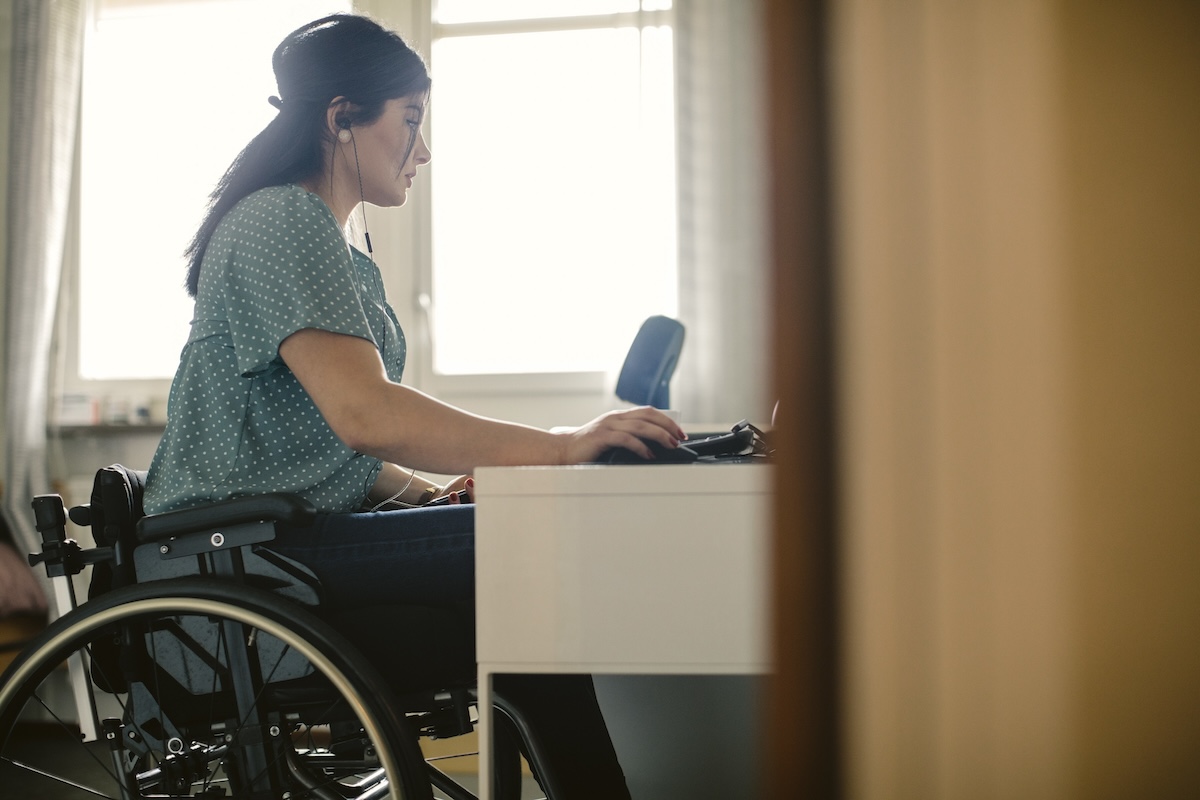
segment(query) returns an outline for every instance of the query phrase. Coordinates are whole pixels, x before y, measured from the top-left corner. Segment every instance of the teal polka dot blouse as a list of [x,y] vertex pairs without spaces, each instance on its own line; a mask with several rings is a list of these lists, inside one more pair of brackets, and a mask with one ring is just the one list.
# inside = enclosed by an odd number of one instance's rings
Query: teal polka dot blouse
[[381,467],[380,460],[352,451],[337,438],[303,388],[278,355],[279,345],[292,333],[309,327],[365,338],[379,349],[390,380],[400,381],[407,349],[397,320],[384,295],[380,272],[369,258],[347,244],[332,213],[320,198],[295,185],[265,188],[246,197],[225,216],[210,241],[203,260],[191,332],[170,390],[167,427],[150,467],[144,502],[149,514],[240,496],[285,490],[303,496],[325,512],[345,512],[360,508]]

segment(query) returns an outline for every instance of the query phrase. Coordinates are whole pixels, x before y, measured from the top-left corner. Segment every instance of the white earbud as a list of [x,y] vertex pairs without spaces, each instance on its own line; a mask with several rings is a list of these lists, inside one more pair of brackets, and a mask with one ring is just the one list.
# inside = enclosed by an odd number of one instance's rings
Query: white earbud
[[338,133],[338,140],[343,143],[349,143],[353,137],[349,128],[342,128]]

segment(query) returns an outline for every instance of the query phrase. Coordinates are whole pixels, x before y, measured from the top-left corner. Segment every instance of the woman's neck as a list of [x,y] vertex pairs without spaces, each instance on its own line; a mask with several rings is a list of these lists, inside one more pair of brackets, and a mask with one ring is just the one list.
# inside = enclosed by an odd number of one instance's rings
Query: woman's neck
[[356,192],[350,192],[340,188],[337,183],[323,178],[298,182],[301,187],[320,198],[327,206],[337,221],[340,228],[345,228],[351,215],[360,200]]

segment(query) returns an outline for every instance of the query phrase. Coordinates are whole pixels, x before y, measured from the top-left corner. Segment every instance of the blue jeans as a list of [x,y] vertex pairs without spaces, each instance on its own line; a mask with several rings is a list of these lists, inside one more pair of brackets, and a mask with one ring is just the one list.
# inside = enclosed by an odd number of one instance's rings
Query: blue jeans
[[[412,630],[420,640],[417,650],[438,650],[440,658],[415,678],[433,671],[456,682],[474,676],[474,505],[466,505],[367,513],[320,515],[310,527],[281,528],[269,548],[309,567],[322,584],[322,612],[339,619],[338,628],[371,659],[390,665],[411,657],[412,647],[387,635],[386,620],[401,620],[407,636]],[[508,675],[495,677],[494,690],[517,709],[545,754],[545,777],[554,784],[555,800],[617,800],[630,797],[589,675]],[[449,636],[436,616],[433,623],[413,612],[425,609],[448,612],[463,623]]]
[[311,526],[281,529],[269,548],[302,563],[314,571],[324,590],[323,605],[333,612],[385,605],[415,605],[454,609],[474,618],[474,505],[462,505],[383,512],[320,515]]

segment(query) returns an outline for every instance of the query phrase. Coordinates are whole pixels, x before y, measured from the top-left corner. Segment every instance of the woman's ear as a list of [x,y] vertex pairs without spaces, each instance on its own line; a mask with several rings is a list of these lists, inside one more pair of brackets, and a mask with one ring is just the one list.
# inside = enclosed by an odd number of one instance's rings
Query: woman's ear
[[340,140],[342,131],[349,131],[352,124],[352,105],[344,96],[340,96],[331,101],[327,109],[327,131],[332,137]]

